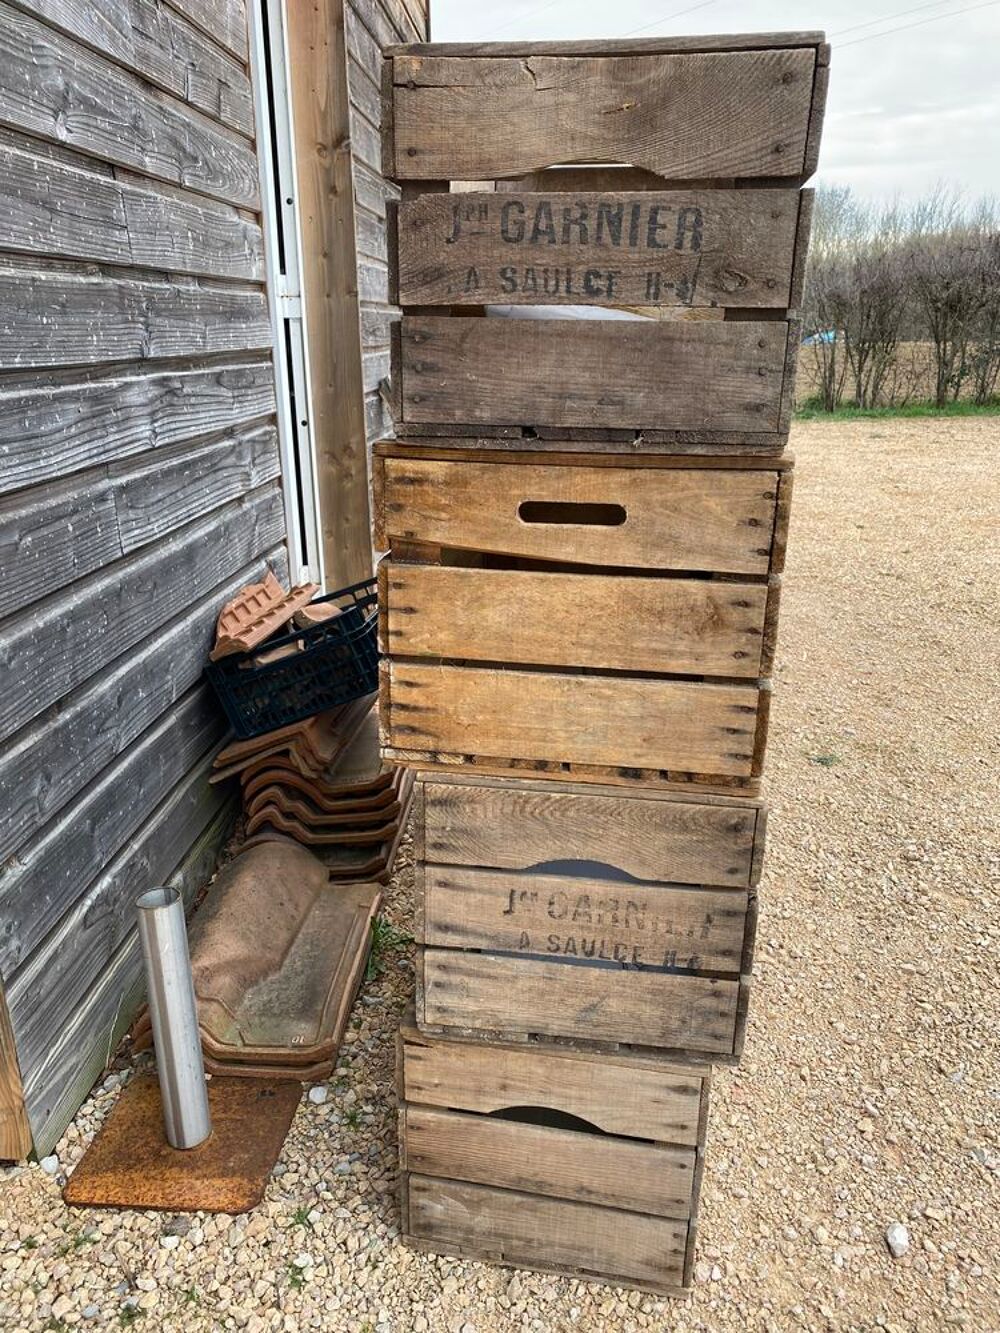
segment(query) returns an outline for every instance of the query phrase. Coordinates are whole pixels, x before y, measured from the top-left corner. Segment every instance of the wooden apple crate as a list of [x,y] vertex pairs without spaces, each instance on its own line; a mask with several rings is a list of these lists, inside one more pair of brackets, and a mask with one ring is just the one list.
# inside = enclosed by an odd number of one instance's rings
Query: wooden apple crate
[[743,1045],[756,919],[756,888],[763,852],[767,809],[758,801],[705,796],[677,797],[656,793],[505,779],[463,779],[425,773],[416,779],[414,803],[417,961],[417,1020],[422,1030],[509,1040],[534,1036],[579,1041],[605,1049],[642,1048],[728,1062],[738,1059]]
[[766,738],[772,665],[792,476],[790,458],[666,457],[637,461],[599,456],[427,452],[395,440],[376,447],[376,542],[392,552],[379,571],[382,663],[380,717],[386,754],[401,764],[514,774],[533,772],[560,779],[754,793],[758,791]]
[[[813,195],[798,188],[816,167],[830,53],[820,33],[603,42],[390,47],[383,81],[385,173],[403,187],[397,223],[390,226],[390,287],[404,317],[394,328],[392,379],[396,433],[449,439],[514,437],[526,451],[553,449],[566,437],[632,453],[687,450],[781,452],[793,407],[801,296]],[[514,306],[594,306],[609,316],[592,320],[457,317]],[[451,192],[455,182],[479,182],[479,189]],[[582,162],[629,165],[558,166]]]
[[409,1019],[400,1030],[397,1067],[401,1166],[400,1183],[403,1240],[417,1248],[676,1295],[690,1283],[709,1094],[710,1067],[635,1056],[601,1056],[543,1042],[519,1047],[427,1036]]

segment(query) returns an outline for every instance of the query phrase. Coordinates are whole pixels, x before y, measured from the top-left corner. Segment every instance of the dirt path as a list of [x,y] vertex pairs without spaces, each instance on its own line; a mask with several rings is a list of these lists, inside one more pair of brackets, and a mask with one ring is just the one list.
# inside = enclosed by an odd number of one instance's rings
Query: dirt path
[[[247,1219],[194,1218],[190,1230],[154,1214],[69,1213],[60,1202],[58,1182],[37,1166],[0,1173],[0,1328],[41,1330],[81,1324],[176,1329],[318,1329],[362,1333],[504,1333],[515,1329],[626,1333],[636,1329],[690,1330],[1000,1330],[998,1190],[1000,1098],[997,871],[998,480],[996,419],[800,425],[792,442],[799,461],[772,717],[768,794],[773,806],[746,1059],[740,1069],[718,1074],[711,1119],[695,1293],[682,1303],[409,1253],[398,1244],[394,1195],[395,1119],[390,1097],[394,1022],[413,981],[405,953],[393,954],[360,1005],[336,1080],[322,1106],[304,1101],[263,1207]],[[116,1096],[116,1081],[90,1101],[58,1151],[69,1168]],[[894,1220],[910,1229],[909,1253],[891,1259],[883,1235]],[[394,889],[391,915],[408,926],[408,873]]]

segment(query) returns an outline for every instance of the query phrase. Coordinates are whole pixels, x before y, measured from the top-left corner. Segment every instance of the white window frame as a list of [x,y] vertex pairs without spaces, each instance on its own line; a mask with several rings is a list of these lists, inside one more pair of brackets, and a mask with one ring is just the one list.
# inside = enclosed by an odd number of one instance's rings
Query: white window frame
[[312,431],[312,399],[309,374],[308,338],[302,286],[300,233],[286,26],[285,0],[251,0],[248,5],[251,77],[254,97],[268,301],[272,332],[278,433],[291,580],[324,582],[323,549],[315,449]]

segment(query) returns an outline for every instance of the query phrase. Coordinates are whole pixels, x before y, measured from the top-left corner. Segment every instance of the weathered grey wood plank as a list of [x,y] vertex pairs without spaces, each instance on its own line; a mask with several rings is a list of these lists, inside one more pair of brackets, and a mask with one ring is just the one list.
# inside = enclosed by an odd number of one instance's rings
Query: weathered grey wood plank
[[40,19],[47,24],[225,124],[253,136],[253,104],[249,78],[243,67],[170,9],[154,0],[102,0],[99,5],[80,0],[11,0],[15,7]]
[[401,325],[400,391],[403,423],[481,424],[583,428],[618,427],[625,420],[634,428],[700,431],[709,439],[718,431],[779,432],[788,328],[784,321],[667,323],[645,320],[630,322],[404,316]]
[[88,680],[81,688],[40,714],[0,753],[0,806],[6,814],[0,826],[0,864],[14,854],[109,764],[116,759],[200,678],[213,639],[217,609],[248,583],[258,581],[269,567],[282,579],[287,579],[287,558],[284,546],[272,549],[210,590],[135,649]]
[[[78,1009],[64,1024],[44,1063],[31,1071],[30,1088],[26,1092],[35,1148],[40,1157],[52,1150],[86,1094],[104,1070],[112,1052],[132,1020],[144,990],[141,957],[135,934],[128,938],[103,974],[94,982]],[[220,848],[233,826],[230,807],[224,807],[182,861],[169,881],[182,890],[188,903],[211,874]]]
[[[178,850],[194,845],[203,830],[224,806],[233,804],[233,791],[208,782],[215,750],[214,746],[167,794],[70,909],[15,974],[8,988],[19,1054],[27,1070],[43,1065],[47,1052],[58,1039],[67,1014],[73,1014],[93,982],[110,963],[124,941],[135,929],[134,899],[149,886],[165,883],[176,866]],[[65,820],[73,820],[74,806],[65,811]],[[112,784],[120,780],[109,773]]]
[[601,306],[786,308],[789,304],[800,200],[798,190],[719,190],[615,192],[426,194],[402,201],[399,212],[399,292],[393,296],[403,305],[582,304]]
[[167,0],[170,6],[182,14],[240,60],[246,63],[248,47],[248,26],[245,0]]
[[389,48],[385,51],[387,57],[405,56],[422,57],[528,57],[536,55],[557,56],[613,56],[781,49],[804,46],[822,47],[826,35],[820,30],[787,31],[697,35],[666,35],[612,39],[470,43],[417,42]]
[[0,65],[3,69],[4,96],[0,105],[0,123],[77,149],[94,156],[247,208],[259,208],[259,181],[255,154],[246,139],[61,35],[34,18],[0,3]]
[[270,485],[188,527],[152,548],[130,555],[96,576],[8,620],[0,650],[0,666],[5,672],[5,689],[0,697],[0,738],[6,737],[34,718],[40,710],[69,692],[114,658],[131,648],[222,580],[280,541],[284,528],[282,500],[278,486]]
[[226,721],[210,689],[200,683],[111,767],[31,843],[21,847],[15,859],[0,871],[0,917],[6,923],[0,945],[0,973],[8,977],[15,972],[76,900],[83,888],[99,875],[110,857],[122,846],[166,794],[224,734]]
[[157,452],[154,459],[128,460],[76,478],[63,480],[0,501],[0,565],[6,574],[0,586],[0,616],[9,615],[159,537],[281,475],[275,428],[267,426],[234,438]]
[[0,494],[77,472],[93,465],[229,430],[273,414],[275,406],[273,373],[269,361],[249,364],[202,366],[167,369],[133,367],[74,372],[73,377],[10,379],[0,385]]
[[699,53],[564,55],[528,54],[520,58],[490,53],[462,56],[393,54],[394,175],[399,179],[485,180],[520,175],[556,164],[617,162],[648,169],[668,179],[796,177],[803,173],[816,61],[816,46]]
[[0,145],[0,247],[13,251],[192,274],[263,281],[264,271],[261,229],[229,206],[214,204],[199,196],[183,196],[135,186],[107,176],[80,171],[45,158]]
[[16,267],[0,268],[0,326],[6,339],[5,358],[7,368],[38,368],[189,356],[264,349],[270,346],[272,336],[264,292],[192,282],[187,286],[164,281],[81,276],[46,270],[34,272]]

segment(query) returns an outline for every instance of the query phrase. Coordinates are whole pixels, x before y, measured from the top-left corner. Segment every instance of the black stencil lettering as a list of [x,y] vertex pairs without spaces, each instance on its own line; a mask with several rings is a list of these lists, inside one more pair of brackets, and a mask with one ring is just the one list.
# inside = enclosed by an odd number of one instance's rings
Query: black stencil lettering
[[588,211],[585,206],[580,205],[575,212],[569,207],[564,208],[562,214],[562,244],[568,246],[571,242],[573,229],[577,231],[579,244],[584,245],[588,243]]
[[605,292],[602,272],[599,270],[591,269],[586,271],[584,276],[583,285],[585,295],[593,297],[602,296]]
[[464,290],[466,293],[478,290],[481,285],[477,268],[471,266],[467,272]]
[[537,243],[543,238],[550,244],[557,244],[557,238],[551,204],[543,199],[536,208],[530,239],[531,243]]
[[655,303],[659,301],[661,294],[661,274],[657,271],[648,271],[646,275],[645,297],[648,302]]
[[621,245],[624,211],[624,203],[615,205],[605,202],[600,202],[597,207],[595,234],[595,242],[598,246],[605,244],[616,247]]
[[655,249],[669,249],[669,242],[661,242],[658,238],[658,232],[666,226],[666,222],[661,220],[661,206],[655,205],[650,209],[647,226],[647,247]]
[[703,216],[700,208],[692,206],[680,210],[678,215],[676,236],[674,249],[681,250],[686,247],[693,252],[700,252],[702,244]]
[[499,271],[499,278],[502,290],[507,293],[514,293],[517,289],[517,270],[512,266],[504,266]]
[[524,204],[517,200],[509,200],[502,205],[501,212],[500,227],[502,239],[509,243],[521,243],[525,237]]
[[632,203],[630,211],[628,243],[631,248],[635,248],[639,243],[642,204],[638,203]]

